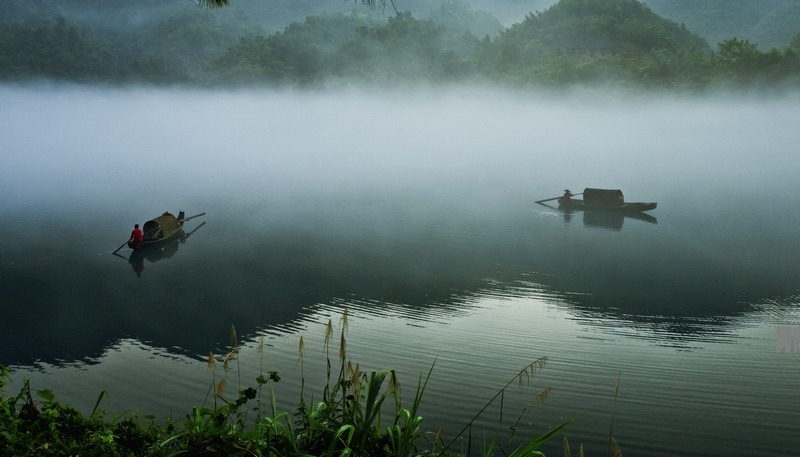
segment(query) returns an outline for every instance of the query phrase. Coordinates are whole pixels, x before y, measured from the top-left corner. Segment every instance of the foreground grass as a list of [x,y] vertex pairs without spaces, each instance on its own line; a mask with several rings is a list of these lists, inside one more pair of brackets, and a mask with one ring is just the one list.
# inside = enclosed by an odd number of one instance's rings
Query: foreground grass
[[[70,406],[56,402],[53,392],[46,390],[33,390],[27,380],[16,397],[6,395],[4,389],[10,382],[9,371],[0,365],[0,455],[35,456],[171,456],[175,455],[282,456],[463,456],[451,448],[458,442],[469,453],[471,432],[465,445],[463,435],[486,408],[478,412],[451,443],[443,442],[441,433],[425,432],[422,427],[423,419],[418,412],[427,383],[433,371],[433,366],[424,378],[420,375],[411,407],[404,408],[401,401],[399,384],[394,370],[363,372],[347,358],[345,338],[347,311],[345,310],[338,360],[337,375],[332,382],[332,368],[328,347],[333,331],[331,322],[326,326],[327,382],[318,403],[307,404],[302,393],[298,406],[291,412],[278,411],[272,384],[281,381],[277,372],[261,372],[255,386],[239,391],[237,400],[227,401],[222,397],[227,383],[215,377],[218,363],[226,367],[237,360],[239,349],[235,331],[232,327],[230,352],[220,359],[209,353],[208,363],[212,371],[210,391],[213,395],[213,407],[196,407],[181,420],[157,423],[154,417],[131,414],[109,419],[99,405],[107,393],[101,392],[91,413],[87,417]],[[568,421],[539,436],[534,437],[516,448],[506,449],[507,441],[496,438],[480,450],[483,456],[501,455],[515,457],[542,456],[541,446],[567,425]],[[545,365],[546,358],[540,358],[525,367],[487,403],[487,407],[516,381],[522,384]],[[534,401],[543,402],[549,392],[549,387],[534,397]],[[300,363],[304,356],[304,345],[301,337]],[[259,344],[259,352],[263,347],[263,339]]]

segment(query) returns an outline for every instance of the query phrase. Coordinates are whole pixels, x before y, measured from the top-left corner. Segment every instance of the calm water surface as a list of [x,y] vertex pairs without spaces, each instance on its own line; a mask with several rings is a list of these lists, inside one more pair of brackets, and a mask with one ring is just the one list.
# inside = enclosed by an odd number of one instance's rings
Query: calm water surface
[[[298,343],[305,338],[305,395],[319,397],[324,381],[323,327],[330,320],[340,333],[343,310],[348,309],[347,353],[363,370],[397,368],[406,401],[411,401],[418,376],[435,365],[422,410],[428,430],[442,428],[451,439],[520,368],[545,355],[549,362],[526,389],[507,392],[501,427],[499,407],[491,408],[473,427],[473,441],[506,428],[525,410],[517,435],[541,432],[569,418],[577,419],[564,433],[574,450],[582,442],[588,455],[604,455],[610,426],[625,455],[793,455],[800,446],[800,352],[778,352],[777,329],[800,326],[799,210],[796,206],[800,114],[795,96],[779,100],[683,99],[581,96],[553,97],[461,90],[438,93],[344,93],[212,92],[0,87],[0,308],[0,363],[11,366],[16,383],[30,377],[34,388],[53,388],[58,398],[88,413],[102,389],[111,394],[105,410],[179,417],[206,400],[211,377],[204,360],[208,352],[225,353],[232,324],[244,346],[238,365],[221,374],[233,386],[251,386],[261,367],[284,377],[275,390],[286,409],[300,400]],[[646,218],[569,214],[533,201],[558,195],[566,187],[621,187],[629,201],[658,201],[659,207]],[[112,255],[133,227],[165,211],[208,214],[187,223],[181,240],[140,259]],[[553,389],[544,405],[531,405],[532,397],[547,386]],[[265,335],[266,351],[258,353],[258,336]],[[561,436],[547,450],[560,454]]]

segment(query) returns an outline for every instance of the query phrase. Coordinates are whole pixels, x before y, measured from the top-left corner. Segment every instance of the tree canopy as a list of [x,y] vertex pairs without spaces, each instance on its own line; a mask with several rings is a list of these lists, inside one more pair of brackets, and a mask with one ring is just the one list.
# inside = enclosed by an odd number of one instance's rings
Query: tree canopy
[[[150,0],[146,8],[126,2],[116,17],[105,1],[75,0],[54,16],[41,0],[13,1],[23,6],[16,21],[4,15],[4,27],[0,28],[0,80],[15,81],[45,79],[116,84],[129,83],[215,85],[332,85],[374,83],[405,84],[463,82],[564,87],[599,83],[628,87],[698,90],[716,85],[758,85],[771,88],[800,84],[797,53],[800,49],[800,32],[783,47],[762,51],[754,41],[732,37],[714,47],[682,25],[661,17],[637,0],[562,0],[543,12],[529,13],[522,21],[504,29],[497,20],[459,0],[439,4],[422,18],[408,12],[375,15],[359,11],[312,15],[270,33],[250,5],[240,10],[235,3],[220,11],[185,7],[185,3]],[[102,22],[85,20],[93,14],[103,18]]]

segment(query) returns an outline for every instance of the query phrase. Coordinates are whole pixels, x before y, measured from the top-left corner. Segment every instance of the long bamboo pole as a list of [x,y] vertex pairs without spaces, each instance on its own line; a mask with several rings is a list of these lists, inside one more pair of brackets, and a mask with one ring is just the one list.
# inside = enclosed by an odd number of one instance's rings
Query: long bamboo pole
[[[555,197],[547,199],[537,201],[534,203],[542,203],[551,201],[559,199],[563,197],[564,196],[557,196],[559,197]],[[582,195],[582,193],[577,193],[579,194],[572,194],[573,196]]]

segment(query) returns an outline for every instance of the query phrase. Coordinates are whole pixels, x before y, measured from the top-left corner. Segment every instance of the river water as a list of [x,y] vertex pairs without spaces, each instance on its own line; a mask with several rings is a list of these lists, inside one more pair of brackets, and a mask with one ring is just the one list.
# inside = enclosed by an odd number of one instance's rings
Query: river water
[[[416,92],[205,92],[177,90],[0,87],[0,362],[13,370],[12,394],[23,378],[88,414],[101,391],[109,391],[102,408],[115,415],[128,411],[178,418],[205,402],[212,376],[205,361],[210,350],[220,357],[227,351],[232,324],[242,347],[238,362],[216,376],[228,380],[229,392],[252,385],[261,371],[278,371],[283,379],[274,387],[283,408],[322,394],[326,357],[336,365],[342,331],[348,358],[365,370],[396,369],[409,405],[419,376],[434,367],[421,409],[426,430],[443,429],[448,442],[524,367],[543,356],[548,361],[524,389],[508,388],[502,408],[495,403],[472,426],[473,444],[505,431],[521,413],[516,437],[540,433],[568,419],[576,420],[545,449],[560,455],[564,436],[575,453],[582,443],[587,455],[604,455],[611,430],[625,455],[793,455],[800,446],[800,275],[798,221],[800,118],[796,96],[777,98],[710,96],[699,98],[586,93],[560,96],[471,89]],[[568,186],[575,194],[585,187],[622,188],[628,201],[658,202],[658,208],[641,218],[565,212],[533,201],[558,196]],[[207,214],[186,223],[181,239],[140,259],[125,248],[112,255],[134,226],[166,211]],[[328,356],[323,350],[325,326],[330,320],[336,334]],[[543,405],[531,400],[546,387],[553,388]],[[298,353],[301,335],[306,348],[301,364]]]

